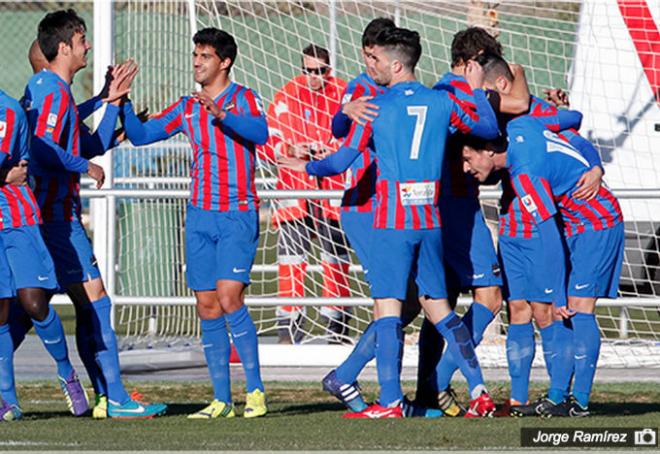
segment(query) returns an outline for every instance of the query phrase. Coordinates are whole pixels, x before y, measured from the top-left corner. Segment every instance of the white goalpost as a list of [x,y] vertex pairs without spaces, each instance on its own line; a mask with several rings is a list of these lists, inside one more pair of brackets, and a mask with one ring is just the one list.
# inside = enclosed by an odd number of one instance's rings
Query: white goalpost
[[[449,47],[454,33],[470,24],[483,26],[499,36],[507,59],[524,65],[531,91],[540,97],[544,88],[557,87],[569,90],[572,106],[585,114],[582,131],[601,151],[606,172],[605,179],[620,199],[626,220],[626,258],[620,288],[620,299],[599,303],[597,314],[604,341],[600,364],[613,367],[660,367],[660,98],[659,79],[650,78],[645,57],[650,46],[636,30],[651,23],[660,24],[660,0],[641,1],[647,8],[629,10],[622,0],[547,2],[472,2],[272,1],[195,1],[168,2],[131,0],[112,4],[111,46],[115,62],[135,57],[141,69],[131,94],[135,107],[154,113],[195,89],[191,67],[192,33],[209,25],[228,31],[238,41],[238,55],[231,78],[260,92],[267,108],[278,90],[300,71],[302,49],[311,42],[331,50],[334,75],[348,81],[361,72],[360,39],[364,25],[377,16],[393,17],[400,25],[419,31],[424,46],[417,77],[430,86],[449,70]],[[113,176],[112,190],[83,190],[83,196],[93,198],[96,213],[106,211],[110,216],[94,214],[95,250],[107,260],[106,273],[115,307],[115,326],[120,339],[123,367],[170,367],[205,363],[198,341],[200,330],[191,292],[186,288],[183,223],[187,203],[191,149],[182,136],[166,142],[140,148],[124,144],[113,151],[112,159],[106,163]],[[278,168],[266,159],[258,160],[257,189],[262,200],[260,211],[261,239],[246,299],[260,335],[261,362],[265,365],[337,365],[370,321],[370,298],[360,265],[353,253],[339,260],[349,267],[331,283],[325,268],[328,252],[321,243],[332,242],[332,227],[321,218],[303,227],[312,238],[305,273],[299,283],[303,293],[292,297],[284,292],[278,264],[278,236],[287,234],[273,223],[273,212],[291,201],[304,200],[310,211],[321,210],[326,200],[338,201],[341,190],[285,192],[276,190]],[[477,352],[485,367],[507,367],[504,345],[507,323],[504,310]],[[404,365],[415,365],[419,319],[407,329]],[[484,210],[491,226],[497,225],[497,188],[488,188],[482,192]],[[298,306],[293,325],[277,308],[283,306]],[[104,18],[95,16],[95,31],[104,26]],[[104,64],[103,53],[95,53],[95,65]],[[294,345],[282,344],[288,335]]]

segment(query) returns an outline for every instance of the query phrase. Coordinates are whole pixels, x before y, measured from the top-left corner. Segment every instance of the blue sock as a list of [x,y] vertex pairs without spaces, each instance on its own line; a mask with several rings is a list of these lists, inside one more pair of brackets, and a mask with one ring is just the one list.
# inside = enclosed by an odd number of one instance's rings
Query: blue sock
[[554,334],[554,328],[553,324],[551,324],[544,328],[539,328],[540,335],[541,335],[543,354],[547,372],[549,377],[552,377],[552,366],[556,353],[554,350],[553,340]]
[[598,360],[601,342],[599,328],[594,314],[578,313],[572,319],[574,330],[579,333],[579,336],[574,336],[574,357],[575,361],[574,365],[575,375],[573,387],[573,394],[580,405],[584,408],[588,407],[591,390]]
[[11,336],[12,338],[14,351],[16,351],[22,343],[27,333],[33,326],[32,321],[19,302],[15,298],[10,302],[10,306],[8,322]]
[[0,396],[5,403],[12,405],[18,405],[18,403],[15,386],[13,359],[13,354],[14,350],[9,324],[0,325]]
[[376,356],[378,379],[380,387],[380,393],[379,404],[386,407],[395,402],[402,400],[403,394],[401,386],[400,373],[402,335],[401,322],[400,317],[390,317],[379,318],[374,323],[376,330],[376,347],[375,352]]
[[375,323],[371,322],[367,327],[360,337],[357,343],[346,360],[336,369],[336,376],[339,381],[345,384],[351,384],[356,381],[360,373],[369,361],[375,357],[376,335]]
[[92,322],[93,334],[95,349],[95,357],[105,380],[108,400],[118,404],[126,403],[130,398],[123,385],[121,379],[117,345],[115,333],[111,325],[111,316],[112,304],[110,298],[106,296],[91,303],[91,308],[86,308],[86,310],[91,310],[90,314]]
[[230,374],[230,363],[231,347],[227,330],[225,318],[221,316],[217,318],[209,320],[201,320],[202,342],[209,372],[214,392],[214,399],[227,403],[231,403]]
[[233,341],[244,369],[246,377],[246,386],[248,393],[258,389],[263,392],[264,388],[261,378],[260,373],[257,331],[249,313],[247,307],[243,305],[240,309],[225,315],[231,331]]
[[506,341],[506,348],[509,371],[511,379],[511,398],[519,403],[524,404],[528,401],[529,383],[530,374],[535,352],[534,328],[531,322],[523,324],[510,324]]
[[76,344],[79,356],[86,370],[96,394],[99,395],[107,395],[107,389],[102,372],[95,358],[94,343],[93,309],[90,304],[84,304],[79,308],[77,308],[76,317]]
[[[462,318],[463,323],[470,333],[473,341],[473,346],[476,347],[482,340],[484,331],[494,318],[494,314],[485,306],[475,301],[471,304],[469,309]],[[459,367],[456,360],[448,350],[441,359],[436,370],[437,376],[437,384],[439,390],[444,390],[448,388],[454,374]]]
[[573,347],[574,338],[571,320],[564,320],[553,322],[554,332],[554,349],[556,353],[552,366],[552,373],[548,398],[555,403],[559,403],[563,401],[568,397],[571,378],[573,371],[574,358]]
[[458,316],[453,311],[435,325],[437,330],[444,336],[447,346],[443,361],[450,353],[456,362],[468,383],[470,394],[474,400],[476,394],[480,394],[484,382],[481,370],[474,349],[472,338],[469,331]]
[[61,321],[56,311],[52,307],[48,307],[49,311],[47,317],[42,321],[32,320],[36,331],[47,351],[56,362],[57,366],[57,372],[60,378],[68,379],[74,370],[68,357],[68,352],[66,340]]

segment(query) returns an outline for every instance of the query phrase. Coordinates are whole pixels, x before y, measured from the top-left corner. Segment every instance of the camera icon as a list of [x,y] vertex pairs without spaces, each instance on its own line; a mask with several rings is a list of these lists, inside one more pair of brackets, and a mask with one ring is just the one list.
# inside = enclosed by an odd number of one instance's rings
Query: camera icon
[[635,431],[634,434],[634,441],[635,445],[640,446],[657,446],[657,434],[655,430],[648,428],[644,428],[646,429]]

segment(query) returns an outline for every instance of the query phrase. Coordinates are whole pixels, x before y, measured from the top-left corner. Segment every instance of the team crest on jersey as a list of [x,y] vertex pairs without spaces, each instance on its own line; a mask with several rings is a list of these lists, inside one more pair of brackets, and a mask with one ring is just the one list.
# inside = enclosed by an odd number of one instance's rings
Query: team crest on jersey
[[56,114],[52,113],[49,113],[47,119],[47,126],[49,126],[54,127],[57,123],[58,118]]
[[6,134],[6,122],[4,121],[0,121],[0,138],[4,138]]
[[528,212],[531,213],[535,212],[538,209],[534,201],[532,196],[529,194],[522,197],[522,200],[523,204]]

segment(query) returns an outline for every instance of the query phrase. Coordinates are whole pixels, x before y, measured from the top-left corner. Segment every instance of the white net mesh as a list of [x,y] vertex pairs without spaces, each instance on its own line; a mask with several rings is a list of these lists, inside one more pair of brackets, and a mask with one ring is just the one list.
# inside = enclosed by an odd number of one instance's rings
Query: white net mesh
[[[507,59],[524,65],[531,91],[540,96],[544,87],[570,88],[572,103],[586,114],[583,131],[601,149],[606,167],[606,178],[612,187],[660,187],[660,159],[652,159],[658,148],[658,103],[649,89],[644,70],[616,2],[602,2],[469,2],[236,2],[200,1],[183,3],[135,1],[115,4],[115,45],[117,61],[134,56],[142,69],[132,93],[135,106],[156,112],[194,89],[190,60],[192,21],[198,29],[211,25],[225,30],[237,38],[239,53],[231,78],[258,91],[268,109],[278,91],[300,72],[302,48],[313,43],[331,50],[334,75],[346,81],[361,73],[360,38],[364,25],[377,16],[393,17],[401,25],[421,32],[424,51],[417,74],[422,82],[431,86],[449,67],[449,48],[453,34],[469,24],[481,24],[499,35]],[[343,254],[344,240],[337,224],[332,219],[327,201],[305,200],[307,217],[294,219],[287,228],[275,228],[272,214],[299,201],[263,200],[261,211],[261,239],[248,296],[254,298],[339,296],[365,299],[369,293],[353,253]],[[657,345],[660,338],[660,319],[657,305],[643,303],[660,296],[658,203],[647,200],[623,201],[626,212],[627,247],[621,293],[636,299],[624,308],[607,306],[598,309],[599,322],[606,342],[603,353],[613,365],[658,364]],[[118,206],[118,296],[191,297],[184,280],[183,223],[186,201],[123,199]],[[279,339],[304,343],[353,342],[370,320],[369,307],[346,308],[320,305],[285,311],[275,305],[251,307],[251,312],[264,341]],[[142,148],[122,147],[115,154],[116,186],[133,188],[187,188],[191,151],[181,136],[164,143]],[[174,304],[154,306],[125,305],[119,309],[117,320],[125,349],[155,344],[186,345],[200,334],[193,305]],[[481,351],[485,365],[506,365],[502,342],[507,323],[496,324]],[[257,188],[276,189],[279,171],[264,155],[260,158]],[[294,178],[294,188],[338,188],[330,184]],[[603,70],[608,56],[616,56],[611,73]],[[494,220],[494,202],[486,202],[486,216]],[[318,133],[307,132],[307,143],[320,141]],[[648,0],[653,15],[660,11],[657,0]],[[620,108],[621,116],[612,115],[612,103]],[[291,246],[278,252],[278,240]],[[625,345],[625,349],[611,349],[615,345]],[[603,89],[592,88],[599,80]]]

